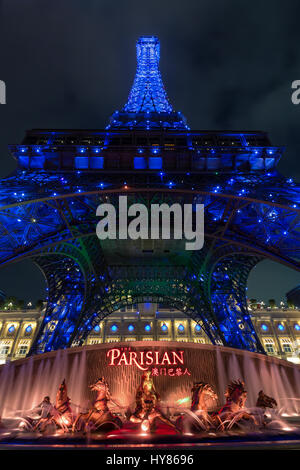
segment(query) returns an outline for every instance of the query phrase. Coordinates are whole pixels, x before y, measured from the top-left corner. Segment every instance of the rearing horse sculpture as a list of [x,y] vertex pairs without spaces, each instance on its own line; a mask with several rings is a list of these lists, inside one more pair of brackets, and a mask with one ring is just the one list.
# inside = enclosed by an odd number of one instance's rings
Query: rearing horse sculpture
[[117,429],[122,427],[122,421],[109,410],[107,404],[111,399],[111,397],[108,384],[102,376],[94,384],[90,385],[90,389],[97,392],[97,396],[92,408],[88,411],[84,413],[80,413],[77,417],[73,425],[73,432],[77,431],[81,431],[85,432],[89,431],[93,431]]
[[210,429],[214,429],[222,424],[218,415],[214,413],[209,413],[208,409],[210,405],[214,404],[218,398],[216,393],[211,385],[205,382],[195,382],[191,390],[192,395],[191,404],[191,411],[177,419],[177,426],[182,431],[206,431]]
[[225,405],[220,409],[218,413],[220,418],[222,422],[222,429],[230,429],[239,423],[246,422],[251,423],[257,426],[258,424],[253,414],[244,409],[247,396],[247,391],[244,382],[240,380],[235,381],[231,381],[228,385],[225,393],[226,401]]

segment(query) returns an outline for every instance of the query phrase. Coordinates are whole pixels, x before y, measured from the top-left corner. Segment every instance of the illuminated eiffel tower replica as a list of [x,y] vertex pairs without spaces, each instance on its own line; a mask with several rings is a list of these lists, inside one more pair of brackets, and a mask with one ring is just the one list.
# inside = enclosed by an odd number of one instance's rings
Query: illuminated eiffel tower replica
[[[126,305],[147,302],[154,302],[179,309],[198,323],[213,343],[258,352],[264,352],[252,325],[246,302],[246,286],[249,273],[258,262],[267,258],[299,270],[300,247],[299,230],[299,186],[279,174],[276,168],[283,148],[272,146],[265,132],[243,131],[191,131],[181,113],[174,110],[167,97],[159,70],[160,47],[157,37],[141,37],[137,42],[137,72],[127,103],[119,113],[115,111],[106,130],[46,130],[36,129],[28,131],[21,145],[9,146],[18,163],[18,168],[12,176],[2,180],[0,188],[0,260],[3,265],[30,257],[45,274],[48,286],[48,301],[45,317],[31,352],[36,353],[82,344],[90,332],[104,317]],[[96,209],[100,203],[107,202],[117,205],[120,195],[128,195],[128,205],[138,201],[148,206],[153,203],[205,204],[205,246],[199,251],[185,251],[183,240],[99,240],[96,235]]]

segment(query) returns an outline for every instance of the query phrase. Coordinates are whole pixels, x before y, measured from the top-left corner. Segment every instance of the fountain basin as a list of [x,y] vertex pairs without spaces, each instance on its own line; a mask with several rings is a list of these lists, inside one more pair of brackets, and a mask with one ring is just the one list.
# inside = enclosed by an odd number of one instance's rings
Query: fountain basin
[[68,386],[68,391],[74,411],[87,408],[96,396],[88,387],[103,375],[108,383],[113,401],[117,403],[119,409],[124,411],[129,408],[134,408],[135,394],[144,370],[150,369],[156,387],[161,397],[161,405],[171,413],[173,409],[188,408],[192,384],[201,381],[210,383],[215,389],[219,397],[218,406],[224,404],[224,392],[229,380],[244,379],[248,393],[247,407],[255,406],[259,390],[263,389],[265,393],[275,398],[280,408],[286,416],[298,416],[300,409],[300,366],[292,363],[265,355],[219,346],[190,343],[162,341],[154,342],[143,342],[106,343],[55,351],[18,360],[1,366],[0,371],[0,417],[5,418],[10,416],[18,410],[32,409],[47,394],[53,402],[60,382],[65,379]]

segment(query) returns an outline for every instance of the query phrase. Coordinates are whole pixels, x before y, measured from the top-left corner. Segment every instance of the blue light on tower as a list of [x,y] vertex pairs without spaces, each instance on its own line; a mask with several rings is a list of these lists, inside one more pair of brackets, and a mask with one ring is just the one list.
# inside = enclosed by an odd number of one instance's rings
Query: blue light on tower
[[262,324],[261,327],[262,330],[264,331],[268,331],[268,326],[266,324]]
[[128,330],[129,332],[133,332],[135,328],[134,325],[130,324],[129,326],[128,324]]
[[201,330],[201,327],[198,323],[195,327],[195,331],[198,332],[202,331]]
[[146,169],[147,165],[146,158],[144,157],[134,157],[134,168],[137,169]]
[[136,44],[137,54],[137,67],[135,79],[126,104],[124,107],[125,112],[134,113],[147,112],[145,113],[155,112],[159,113],[164,112],[172,112],[173,110],[165,91],[158,66],[160,57],[160,44],[157,37],[151,36],[153,37],[140,37]]
[[118,331],[118,326],[115,324],[114,323],[111,327],[111,331],[114,333]]
[[[159,128],[166,128],[187,129],[186,119],[181,113],[175,111],[170,103],[164,87],[159,68],[160,50],[160,43],[158,38],[154,36],[141,36],[136,43],[137,61],[137,65],[135,78],[126,103],[121,111],[116,111],[112,116],[108,128],[125,127],[132,129],[137,127],[146,129]],[[153,150],[154,155],[160,151],[157,148]]]
[[167,332],[168,330],[168,328],[166,324],[165,323],[161,326],[161,330],[164,332]]
[[150,324],[146,324],[144,328],[146,332],[150,332],[151,330],[151,325]]
[[183,324],[179,324],[178,329],[179,332],[184,332],[185,329]]
[[285,329],[284,325],[281,323],[279,325],[278,323],[278,328],[280,331],[284,331]]
[[162,158],[160,157],[149,157],[148,161],[149,163],[149,169],[161,169],[162,167]]

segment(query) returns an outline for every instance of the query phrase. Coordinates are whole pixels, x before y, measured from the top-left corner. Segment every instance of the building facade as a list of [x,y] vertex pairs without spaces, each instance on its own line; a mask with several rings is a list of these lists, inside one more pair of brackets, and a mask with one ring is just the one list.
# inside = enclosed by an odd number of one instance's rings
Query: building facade
[[36,335],[39,327],[43,319],[43,311],[37,309],[13,310],[8,309],[0,311],[0,364],[2,364],[9,360],[13,360],[26,357],[30,349],[32,342]]
[[[100,343],[131,341],[172,341],[202,343],[210,343],[209,339],[199,324],[178,310],[152,303],[144,303],[125,307],[108,316],[93,329],[84,344],[90,345]],[[259,308],[251,311],[252,321],[258,336],[267,354],[300,364],[300,309],[271,308]],[[25,357],[28,353],[43,320],[44,312],[37,310],[28,309],[23,311],[18,310],[0,311],[0,363]]]

